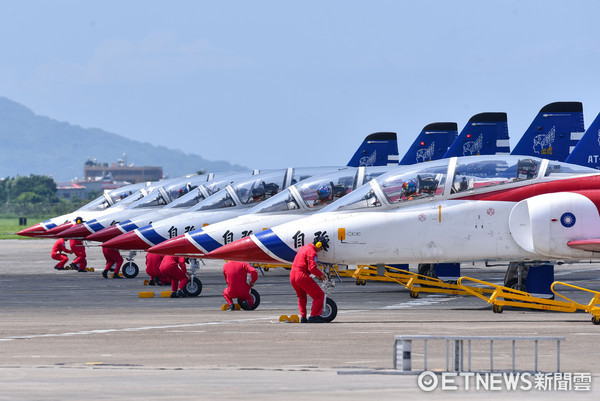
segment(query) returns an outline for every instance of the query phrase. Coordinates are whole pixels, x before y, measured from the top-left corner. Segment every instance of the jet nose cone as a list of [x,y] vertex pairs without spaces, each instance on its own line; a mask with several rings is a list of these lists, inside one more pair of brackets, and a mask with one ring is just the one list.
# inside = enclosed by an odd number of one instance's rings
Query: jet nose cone
[[267,254],[255,243],[251,237],[246,237],[225,245],[206,254],[203,258],[212,259],[234,260],[239,261],[263,263],[280,263],[282,262],[273,258]]
[[50,236],[54,236],[73,226],[75,224],[72,222],[66,222],[51,229],[46,232],[46,234]]
[[59,233],[58,236],[62,238],[84,238],[89,235],[91,234],[91,232],[86,226],[82,224],[78,224]]
[[35,237],[39,235],[44,234],[46,233],[46,229],[39,223],[37,224],[29,227],[18,232],[17,231],[17,235],[31,237]]
[[117,225],[114,225],[109,227],[102,229],[86,237],[86,240],[88,240],[100,242],[104,242],[114,238],[124,233],[120,230]]
[[139,237],[136,231],[132,231],[127,233],[123,234],[104,242],[102,246],[107,248],[111,248],[123,250],[146,250],[150,248],[150,245],[148,244]]
[[147,250],[152,253],[167,255],[190,256],[200,256],[205,254],[191,243],[183,234],[179,236],[171,239],[154,246]]

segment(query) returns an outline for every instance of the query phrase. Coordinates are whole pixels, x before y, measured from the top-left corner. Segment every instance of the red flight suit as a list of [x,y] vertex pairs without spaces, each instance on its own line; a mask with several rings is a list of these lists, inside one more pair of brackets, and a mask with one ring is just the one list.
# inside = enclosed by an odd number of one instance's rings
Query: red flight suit
[[[247,263],[241,262],[231,261],[224,264],[223,268],[223,272],[225,280],[228,285],[223,292],[223,295],[229,306],[233,304],[233,299],[237,297],[239,304],[243,301],[247,301],[249,306],[253,307],[254,301],[250,293],[252,285],[256,282],[258,275],[255,269]],[[247,274],[250,274],[251,278],[251,282],[249,284]]]
[[307,313],[306,304],[307,306],[307,294],[313,299],[311,311],[311,316],[320,316],[323,310],[325,294],[318,284],[310,277],[311,273],[318,277],[324,276],[317,266],[317,254],[315,246],[311,243],[300,248],[293,262],[290,274],[290,281],[298,297],[298,304],[301,317],[306,317]]
[[146,272],[152,279],[156,281],[157,279],[163,284],[168,284],[168,279],[161,274],[160,269],[160,265],[165,255],[156,254],[152,253],[146,253]]
[[62,237],[55,242],[52,248],[51,253],[51,258],[60,262],[55,267],[59,269],[63,269],[65,265],[68,261],[68,256],[64,253],[72,253],[72,251],[66,248],[65,241]]
[[78,266],[79,271],[85,270],[86,266],[87,266],[85,245],[84,247],[82,240],[74,239],[70,239],[70,245],[71,249],[76,257],[72,263]]
[[121,267],[123,263],[123,258],[118,250],[111,248],[102,247],[102,251],[106,261],[106,266],[104,270],[108,272],[111,267],[115,264],[114,275],[118,275]]
[[171,289],[174,293],[179,289],[183,290],[188,282],[188,279],[186,275],[187,271],[184,257],[178,257],[170,255],[165,256],[160,264],[160,273],[171,280]]

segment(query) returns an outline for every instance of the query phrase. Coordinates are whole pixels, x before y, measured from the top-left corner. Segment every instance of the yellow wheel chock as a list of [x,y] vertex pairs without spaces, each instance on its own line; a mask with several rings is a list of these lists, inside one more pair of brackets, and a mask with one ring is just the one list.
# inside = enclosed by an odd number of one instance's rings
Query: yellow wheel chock
[[289,316],[285,315],[281,315],[279,319],[280,322],[291,323],[299,323],[300,321],[300,319],[298,315],[291,315]]
[[172,292],[170,291],[161,291],[161,297],[164,298],[168,298],[170,297]]
[[[225,311],[226,309],[227,311],[228,306],[228,305],[229,304],[225,303],[221,305],[221,310]],[[235,310],[241,310],[241,306],[238,304],[234,304],[235,308]]]
[[154,292],[150,291],[143,291],[139,292],[139,298],[154,298]]

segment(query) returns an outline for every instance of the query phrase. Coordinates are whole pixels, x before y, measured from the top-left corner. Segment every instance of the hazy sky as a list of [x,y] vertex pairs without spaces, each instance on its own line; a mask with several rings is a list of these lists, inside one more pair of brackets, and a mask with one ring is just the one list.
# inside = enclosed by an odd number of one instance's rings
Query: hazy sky
[[101,128],[129,138],[194,153],[211,160],[225,160],[257,168],[346,164],[361,138],[374,131],[397,131],[401,155],[424,125],[438,121],[456,121],[461,129],[472,115],[485,111],[507,112],[512,148],[543,105],[556,101],[583,101],[586,129],[600,111],[600,1],[348,1],[110,1],[26,1],[1,1],[0,26],[0,94],[32,109],[36,113],[81,126]]

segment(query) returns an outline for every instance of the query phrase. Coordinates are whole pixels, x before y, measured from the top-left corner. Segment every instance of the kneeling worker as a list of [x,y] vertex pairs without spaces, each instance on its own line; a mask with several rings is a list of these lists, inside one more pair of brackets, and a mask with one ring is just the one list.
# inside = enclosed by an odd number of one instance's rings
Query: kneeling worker
[[[322,241],[317,240],[314,244],[309,244],[302,247],[298,250],[293,262],[290,274],[290,282],[297,294],[299,310],[301,315],[301,323],[321,323],[326,321],[321,316],[324,304],[325,294],[318,284],[310,277],[311,273],[322,281],[326,280],[327,276],[318,269],[317,264],[317,252],[321,252],[323,245]],[[311,317],[307,319],[307,293],[312,299]]]
[[55,242],[52,248],[51,253],[51,258],[59,261],[54,268],[58,270],[64,270],[64,267],[68,261],[68,257],[65,253],[72,253],[72,251],[66,247],[65,241],[62,237]]
[[180,257],[169,255],[163,258],[159,267],[160,273],[171,281],[171,293],[170,297],[173,298],[187,297],[187,293],[183,290],[187,284],[190,276],[187,271],[184,257]]
[[106,263],[105,269],[103,270],[102,275],[107,280],[109,275],[110,269],[113,265],[115,266],[113,275],[112,276],[113,279],[123,279],[119,274],[120,270],[124,260],[120,253],[117,249],[102,247],[102,250]]
[[[227,309],[231,311],[235,310],[235,306],[232,299],[237,298],[240,304],[246,302],[249,308],[254,305],[254,301],[251,295],[250,291],[258,277],[256,269],[247,263],[241,262],[231,261],[224,264],[223,269],[224,276],[227,286],[223,292],[223,295],[228,305]],[[248,273],[251,277],[248,283]]]

